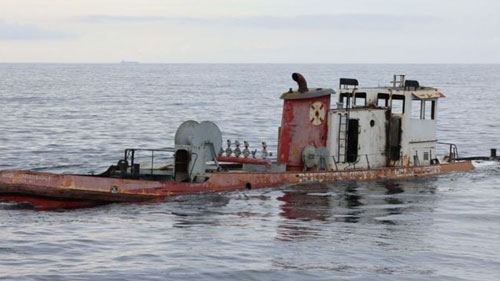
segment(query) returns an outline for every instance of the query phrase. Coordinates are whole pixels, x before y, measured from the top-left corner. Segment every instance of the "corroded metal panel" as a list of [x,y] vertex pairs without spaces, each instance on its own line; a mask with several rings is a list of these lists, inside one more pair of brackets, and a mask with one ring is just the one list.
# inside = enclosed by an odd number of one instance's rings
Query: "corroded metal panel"
[[400,179],[433,175],[451,172],[461,172],[473,169],[471,161],[458,162],[427,166],[413,167],[387,168],[322,172],[219,172],[212,174],[209,180],[202,183],[176,182],[166,182],[119,179],[90,176],[63,175],[25,171],[0,171],[0,199],[39,204],[46,208],[79,207],[89,206],[93,204],[112,202],[136,202],[150,200],[160,200],[168,196],[198,193],[228,191],[269,187],[291,184],[315,182],[331,182],[351,180],[364,181],[383,179]]
[[327,117],[326,113],[330,106],[330,95],[311,98],[284,100],[283,113],[278,146],[278,161],[287,164],[287,170],[302,170],[303,166],[302,161],[302,150],[308,145],[312,145],[316,147],[322,146],[326,146],[327,134],[328,130],[327,125]]
[[415,91],[412,91],[412,94],[416,97],[420,99],[426,99],[439,98],[443,98],[446,96],[438,90],[433,88],[428,88],[424,89]]

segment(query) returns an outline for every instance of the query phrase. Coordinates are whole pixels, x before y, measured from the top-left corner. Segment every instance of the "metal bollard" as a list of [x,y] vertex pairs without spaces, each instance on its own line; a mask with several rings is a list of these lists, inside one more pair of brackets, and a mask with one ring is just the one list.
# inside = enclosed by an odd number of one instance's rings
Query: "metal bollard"
[[240,147],[240,143],[237,139],[235,142],[236,149],[235,147],[234,152],[235,157],[239,157],[241,153]]
[[227,143],[227,147],[225,151],[226,152],[226,156],[229,157],[230,157],[233,151],[232,152],[231,146],[231,142],[228,138]]

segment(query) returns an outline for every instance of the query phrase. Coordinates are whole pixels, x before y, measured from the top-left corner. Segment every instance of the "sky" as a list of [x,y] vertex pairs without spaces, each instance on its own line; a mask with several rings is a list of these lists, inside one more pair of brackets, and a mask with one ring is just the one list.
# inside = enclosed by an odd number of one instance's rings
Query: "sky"
[[500,63],[500,0],[258,0],[88,0],[84,1],[64,0],[0,0],[0,62],[115,63],[123,60],[150,63]]

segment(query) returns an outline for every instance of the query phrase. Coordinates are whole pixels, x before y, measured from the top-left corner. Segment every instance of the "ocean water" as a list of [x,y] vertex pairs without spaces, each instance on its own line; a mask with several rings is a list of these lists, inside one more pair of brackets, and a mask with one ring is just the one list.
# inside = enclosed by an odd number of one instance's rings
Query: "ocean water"
[[[85,209],[40,212],[10,203],[0,203],[0,280],[352,280],[500,280],[500,165],[493,165],[473,171],[405,181],[351,182],[300,185],[269,189],[176,197],[160,203],[138,204],[114,204]],[[224,139],[249,141],[252,148],[260,148],[260,142],[266,141],[271,151],[275,151],[282,104],[279,95],[295,85],[290,76],[292,72],[302,72],[311,87],[336,88],[340,77],[358,78],[361,86],[388,85],[394,74],[404,74],[424,85],[438,87],[447,95],[438,105],[438,140],[458,144],[460,156],[487,156],[490,148],[500,148],[500,65],[383,65],[263,64],[0,64],[0,169],[25,169],[54,172],[82,173],[99,172],[120,159],[124,148],[155,148],[172,146],[175,130],[185,120],[212,120],[220,126]]]

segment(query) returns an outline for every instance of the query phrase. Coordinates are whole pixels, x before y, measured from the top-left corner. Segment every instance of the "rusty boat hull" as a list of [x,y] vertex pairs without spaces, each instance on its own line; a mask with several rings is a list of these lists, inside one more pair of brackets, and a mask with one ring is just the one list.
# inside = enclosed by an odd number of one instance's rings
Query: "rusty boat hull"
[[471,161],[459,161],[455,162],[424,166],[404,167],[389,167],[359,170],[325,171],[289,172],[248,172],[238,171],[214,172],[207,181],[199,183],[191,182],[167,182],[157,181],[113,178],[85,175],[55,174],[51,173],[28,171],[0,171],[0,201],[11,201],[31,204],[37,209],[78,208],[118,202],[140,202],[160,200],[173,196],[212,192],[222,192],[273,187],[303,183],[349,181],[371,181],[385,179],[404,179],[436,175],[453,172],[463,172],[475,169]]

